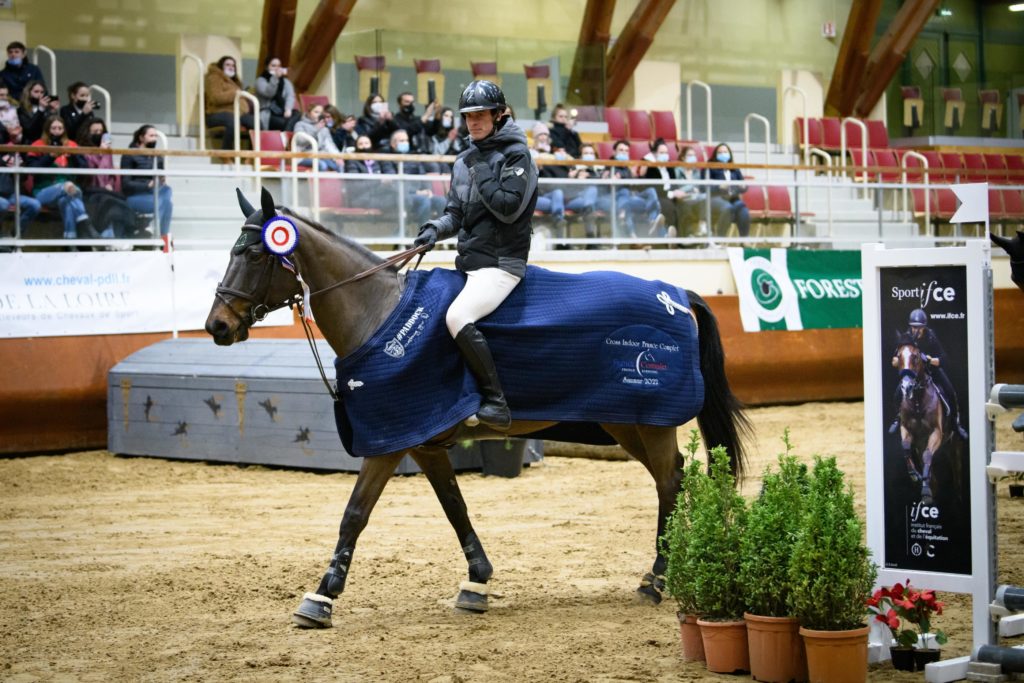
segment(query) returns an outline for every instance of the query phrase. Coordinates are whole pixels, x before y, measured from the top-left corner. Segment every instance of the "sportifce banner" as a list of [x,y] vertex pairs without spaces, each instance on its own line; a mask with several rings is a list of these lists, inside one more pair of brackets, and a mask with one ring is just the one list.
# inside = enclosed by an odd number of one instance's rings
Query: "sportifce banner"
[[742,325],[746,332],[832,328],[858,328],[862,326],[862,288],[860,251],[807,251],[782,249],[753,249],[729,248],[728,254],[738,293]]
[[[214,299],[215,289],[226,268],[229,255],[226,251],[177,251],[173,255],[152,252],[20,253],[0,255],[0,337],[12,338],[159,332],[202,329]],[[261,325],[292,325],[291,310],[285,309],[269,316]]]

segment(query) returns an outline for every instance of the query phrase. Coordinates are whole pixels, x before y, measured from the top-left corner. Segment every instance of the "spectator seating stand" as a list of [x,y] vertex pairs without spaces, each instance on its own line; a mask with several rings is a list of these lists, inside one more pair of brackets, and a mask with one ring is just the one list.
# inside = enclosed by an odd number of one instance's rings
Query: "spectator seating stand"
[[428,104],[432,101],[436,100],[440,102],[443,98],[445,82],[445,77],[441,69],[441,59],[414,59],[414,65],[417,76],[417,99],[424,104]]
[[383,55],[367,56],[355,55],[355,62],[359,78],[358,92],[360,101],[364,101],[372,94],[380,94],[387,102],[389,87],[390,75],[386,68],[386,60]]
[[549,98],[554,96],[553,89],[553,83],[550,72],[550,66],[546,64],[523,65],[527,84],[527,107],[533,111],[536,119],[540,120],[544,112],[548,110]]

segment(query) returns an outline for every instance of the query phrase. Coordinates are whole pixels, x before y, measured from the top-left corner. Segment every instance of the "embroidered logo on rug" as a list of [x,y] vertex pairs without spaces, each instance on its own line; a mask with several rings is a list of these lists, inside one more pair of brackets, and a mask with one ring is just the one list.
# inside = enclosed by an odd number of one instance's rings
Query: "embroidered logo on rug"
[[383,350],[389,356],[393,358],[402,358],[405,354],[405,349],[421,334],[430,315],[421,305],[415,310],[393,338],[386,343]]

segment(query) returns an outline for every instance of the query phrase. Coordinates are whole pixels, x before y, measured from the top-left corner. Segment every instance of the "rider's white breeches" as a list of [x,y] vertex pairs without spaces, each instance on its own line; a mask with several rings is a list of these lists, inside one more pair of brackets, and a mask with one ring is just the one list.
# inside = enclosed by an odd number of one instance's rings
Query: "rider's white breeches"
[[493,312],[507,297],[522,279],[499,268],[492,267],[474,270],[467,273],[467,283],[449,307],[446,316],[446,325],[453,339],[465,325],[476,322]]

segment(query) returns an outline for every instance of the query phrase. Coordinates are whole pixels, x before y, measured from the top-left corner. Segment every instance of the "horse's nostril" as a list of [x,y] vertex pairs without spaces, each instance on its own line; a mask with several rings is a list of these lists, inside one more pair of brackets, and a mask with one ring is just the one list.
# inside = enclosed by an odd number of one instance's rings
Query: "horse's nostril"
[[220,319],[214,319],[208,321],[205,327],[208,333],[213,336],[223,336],[227,330],[227,323]]

